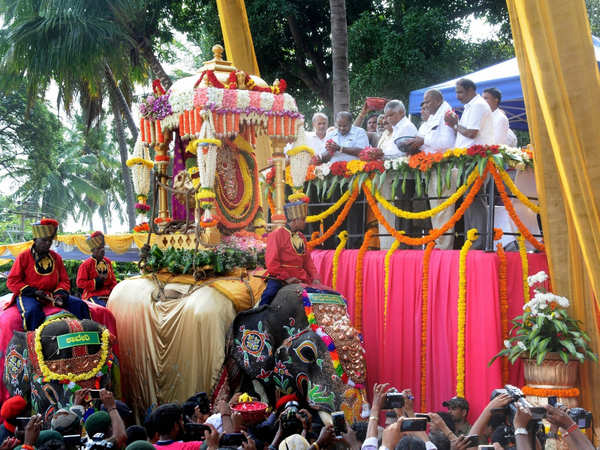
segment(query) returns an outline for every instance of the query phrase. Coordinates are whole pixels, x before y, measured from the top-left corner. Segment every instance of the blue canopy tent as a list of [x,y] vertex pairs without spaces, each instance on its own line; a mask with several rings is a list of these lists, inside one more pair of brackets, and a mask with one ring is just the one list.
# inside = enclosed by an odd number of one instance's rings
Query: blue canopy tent
[[[409,98],[409,115],[420,115],[420,108],[425,92],[430,89],[436,89],[442,92],[445,100],[457,111],[462,111],[462,104],[456,99],[455,90],[456,81],[462,78],[471,79],[477,86],[478,93],[482,93],[484,89],[494,87],[502,91],[502,101],[500,105],[509,119],[511,128],[526,131],[528,127],[518,64],[516,58],[508,60],[446,82],[411,92]],[[592,36],[595,49],[596,60],[600,63],[600,39]]]

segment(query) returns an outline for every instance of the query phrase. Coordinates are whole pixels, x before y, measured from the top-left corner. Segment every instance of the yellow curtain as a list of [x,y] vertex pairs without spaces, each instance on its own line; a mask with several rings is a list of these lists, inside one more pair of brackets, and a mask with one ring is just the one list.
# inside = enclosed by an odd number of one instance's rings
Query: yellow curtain
[[[595,149],[600,139],[600,129],[595,122],[600,113],[600,77],[594,52],[584,0],[547,0],[542,2],[518,0],[507,0],[532,141],[534,146],[536,179],[542,208],[542,220],[554,291],[570,298],[574,316],[584,322],[584,327],[591,337],[596,352],[600,341],[597,318],[600,283],[600,191],[597,187],[600,180],[600,153]],[[600,379],[600,371],[597,364],[586,363],[581,371],[582,398],[583,406],[592,410],[597,418],[600,413],[600,390],[593,381]]]
[[12,244],[6,246],[6,247],[11,254],[16,257],[17,256],[22,252],[27,249],[31,247],[33,243],[33,241],[22,242],[24,243]]
[[67,245],[78,247],[79,251],[87,255],[92,254],[87,244],[86,239],[87,236],[83,235],[60,235],[55,239],[58,241],[64,243]]
[[122,235],[111,235],[105,236],[105,241],[107,246],[111,248],[114,252],[119,254],[124,253],[129,249],[134,241],[132,234],[126,234]]

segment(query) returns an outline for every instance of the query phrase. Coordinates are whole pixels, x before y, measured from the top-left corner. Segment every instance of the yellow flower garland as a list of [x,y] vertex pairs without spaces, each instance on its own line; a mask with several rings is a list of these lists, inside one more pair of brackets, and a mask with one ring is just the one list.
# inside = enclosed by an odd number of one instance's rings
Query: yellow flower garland
[[335,250],[333,260],[332,286],[334,290],[337,290],[337,280],[339,260],[340,255],[342,250],[345,248],[349,235],[348,231],[345,230],[341,232],[337,236],[340,241]]
[[[454,193],[442,203],[436,207],[432,209],[419,212],[412,212],[403,210],[396,207],[383,197],[377,189],[375,192],[375,196],[378,202],[387,210],[396,216],[408,219],[423,219],[431,217],[442,211],[458,201],[479,176],[478,171],[473,171],[466,182]],[[367,189],[371,189],[371,180],[367,179],[364,183]]]
[[353,190],[354,189],[350,189],[343,194],[338,201],[328,208],[328,209],[317,215],[307,216],[305,220],[306,223],[312,223],[322,221],[337,211],[340,207],[344,205],[349,198]]
[[102,331],[101,340],[100,359],[97,366],[89,371],[79,374],[67,373],[69,374],[59,374],[51,371],[46,364],[44,359],[41,340],[41,334],[45,327],[52,323],[63,320],[61,318],[53,320],[46,321],[35,330],[35,350],[39,366],[42,373],[43,377],[50,381],[64,381],[77,382],[87,380],[93,378],[102,368],[106,362],[108,355],[108,348],[110,337],[110,331],[106,328]]
[[304,151],[308,153],[312,156],[314,156],[314,150],[311,148],[305,145],[300,145],[302,146],[295,147],[290,150],[287,152],[287,156],[290,157],[294,156]]
[[361,160],[352,160],[347,162],[346,168],[347,172],[348,172],[352,175],[362,171],[364,168],[366,164],[366,162]]
[[399,240],[395,240],[388,251],[386,252],[384,265],[385,269],[384,288],[384,334],[387,327],[387,314],[388,310],[389,290],[390,264],[392,255],[398,248],[400,244]]
[[421,405],[421,411],[426,411],[426,401],[427,387],[426,383],[427,375],[427,352],[428,308],[429,286],[429,270],[431,254],[435,246],[435,241],[428,243],[424,252],[423,261],[422,290],[421,324],[421,357],[420,380],[420,385],[421,389],[420,393]]
[[477,238],[478,229],[472,228],[467,233],[467,237],[460,251],[459,258],[459,291],[458,295],[457,342],[457,355],[456,374],[457,378],[456,385],[456,395],[460,397],[465,397],[465,336],[466,314],[466,260],[467,254],[473,243]]
[[528,303],[529,299],[528,269],[528,265],[527,252],[525,242],[525,238],[521,232],[517,238],[522,267],[522,271],[524,303]]
[[190,141],[185,150],[187,152],[196,155],[197,153],[198,139],[196,139],[191,141]]
[[144,165],[150,169],[154,168],[154,162],[149,160],[144,159],[140,157],[132,157],[134,158],[129,158],[126,162],[127,167],[131,167],[138,164]]
[[499,167],[498,166],[498,171],[503,181],[508,187],[513,194],[526,206],[538,215],[540,212],[540,207],[529,200],[519,189],[514,183],[506,171]]

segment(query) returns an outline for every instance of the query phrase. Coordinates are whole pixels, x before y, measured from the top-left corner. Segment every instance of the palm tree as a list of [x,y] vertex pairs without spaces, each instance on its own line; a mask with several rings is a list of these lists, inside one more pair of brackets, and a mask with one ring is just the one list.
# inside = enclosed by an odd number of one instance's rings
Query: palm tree
[[346,9],[345,0],[330,0],[331,30],[331,40],[333,67],[332,70],[334,115],[341,111],[349,111],[349,84],[348,61],[348,47],[347,26]]

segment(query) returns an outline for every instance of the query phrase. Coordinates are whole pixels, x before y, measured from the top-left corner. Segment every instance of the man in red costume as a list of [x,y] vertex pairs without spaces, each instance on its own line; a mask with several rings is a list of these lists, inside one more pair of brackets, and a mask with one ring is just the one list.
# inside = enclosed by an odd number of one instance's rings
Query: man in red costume
[[104,235],[99,231],[95,231],[86,241],[93,255],[79,266],[76,282],[77,287],[83,290],[82,299],[105,307],[111,292],[117,283],[112,266],[111,261],[104,256],[105,252],[105,244]]
[[16,301],[17,307],[23,319],[23,327],[25,331],[32,331],[45,321],[43,309],[44,304],[54,304],[72,313],[80,319],[90,319],[89,309],[84,301],[69,295],[70,281],[61,257],[55,252],[50,249],[58,228],[58,221],[51,219],[42,219],[41,221],[32,225],[34,240],[33,246],[19,254],[7,278],[7,286],[14,294],[10,305]]
[[307,214],[308,204],[303,201],[296,201],[285,205],[284,209],[287,221],[286,226],[273,231],[268,235],[265,259],[267,269],[269,276],[266,288],[261,299],[260,305],[269,304],[283,285],[297,283],[320,284],[317,271],[311,258],[306,239],[302,232],[305,226],[305,219]]

